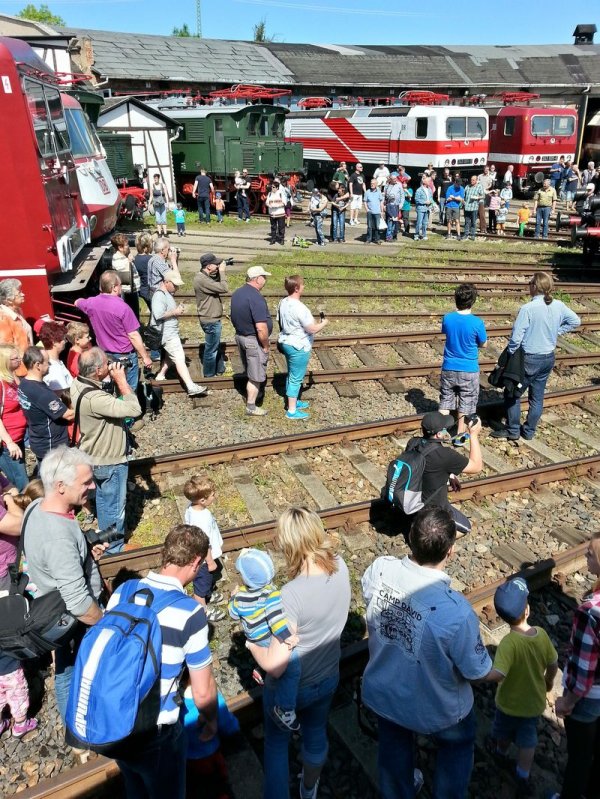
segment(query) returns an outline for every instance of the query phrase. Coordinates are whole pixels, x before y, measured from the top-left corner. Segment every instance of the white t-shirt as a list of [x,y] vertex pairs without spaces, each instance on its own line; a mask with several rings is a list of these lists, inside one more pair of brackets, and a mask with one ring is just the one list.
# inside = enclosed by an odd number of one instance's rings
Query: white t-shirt
[[390,175],[389,169],[386,167],[378,167],[373,173],[373,177],[376,181],[379,188],[385,185]]
[[281,329],[278,339],[279,343],[289,345],[299,350],[311,351],[314,336],[306,332],[305,328],[314,323],[313,315],[307,307],[299,300],[288,296],[280,301],[278,308],[278,319]]
[[70,388],[73,381],[73,377],[63,362],[59,360],[50,360],[48,373],[44,378],[45,384],[51,389],[56,391],[57,390]]
[[223,540],[218,525],[214,516],[211,511],[207,508],[200,510],[194,508],[190,505],[186,510],[184,520],[186,524],[197,526],[208,536],[212,557],[217,558],[222,555],[222,550]]

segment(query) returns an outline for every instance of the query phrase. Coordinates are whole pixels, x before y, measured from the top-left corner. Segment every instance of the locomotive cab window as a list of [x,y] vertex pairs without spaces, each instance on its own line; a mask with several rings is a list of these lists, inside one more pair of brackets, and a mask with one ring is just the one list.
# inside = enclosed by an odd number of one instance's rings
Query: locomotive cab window
[[446,136],[451,139],[457,138],[466,137],[466,117],[448,117],[446,123]]
[[467,136],[470,138],[479,138],[483,139],[485,137],[487,130],[487,124],[485,118],[481,117],[467,117]]
[[33,125],[35,137],[37,142],[38,149],[42,158],[49,158],[55,155],[52,139],[50,122],[44,96],[44,90],[42,85],[30,80],[24,80],[23,84],[27,98],[28,106]]
[[67,109],[65,113],[67,126],[71,143],[72,152],[74,157],[97,156],[101,155],[101,146],[98,139],[82,109]]
[[248,135],[255,136],[257,133],[257,126],[259,122],[260,118],[259,114],[250,113],[248,119],[247,131]]
[[572,136],[575,129],[575,121],[573,116],[553,116],[553,131],[555,136]]
[[70,147],[68,132],[59,91],[47,86],[44,90],[57,149],[60,152],[68,151]]
[[420,117],[416,119],[416,132],[415,134],[416,138],[426,138],[428,133],[428,117]]
[[504,136],[513,136],[515,129],[515,122],[516,118],[513,116],[508,116],[510,117],[505,117],[504,122]]
[[223,119],[215,118],[214,122],[215,142],[216,145],[223,146],[224,142]]

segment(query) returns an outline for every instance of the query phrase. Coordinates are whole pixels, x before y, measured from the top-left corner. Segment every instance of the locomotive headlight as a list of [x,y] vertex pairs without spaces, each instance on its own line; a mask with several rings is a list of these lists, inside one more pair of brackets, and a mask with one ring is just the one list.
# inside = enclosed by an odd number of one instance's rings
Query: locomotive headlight
[[533,162],[535,160],[535,156],[531,155],[530,154],[529,159],[528,157],[529,162]]
[[448,159],[447,158],[444,162],[444,166],[450,166],[450,160]]

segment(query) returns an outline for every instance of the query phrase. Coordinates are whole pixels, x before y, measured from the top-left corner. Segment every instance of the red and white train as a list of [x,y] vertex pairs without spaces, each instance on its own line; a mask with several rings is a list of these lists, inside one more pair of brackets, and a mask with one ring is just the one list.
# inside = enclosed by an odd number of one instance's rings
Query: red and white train
[[562,155],[567,159],[574,159],[577,141],[577,111],[563,107],[533,107],[525,103],[537,99],[537,95],[514,93],[498,98],[512,105],[484,107],[472,104],[450,105],[449,96],[420,91],[406,92],[399,97],[401,105],[361,105],[345,106],[331,103],[327,98],[309,98],[299,103],[301,110],[291,112],[286,118],[285,129],[286,141],[302,143],[308,178],[321,182],[330,180],[332,161],[362,162],[368,175],[380,162],[390,166],[402,165],[415,177],[431,164],[438,171],[446,167],[460,172],[463,176],[479,172],[486,163],[495,163],[501,173],[508,164],[513,164],[518,188],[522,190],[541,181],[545,170]]
[[89,131],[79,103],[59,91],[65,84],[26,43],[15,39],[0,37],[0,152],[5,197],[10,198],[11,233],[13,241],[6,246],[0,258],[0,279],[15,277],[22,281],[27,296],[26,309],[28,317],[36,318],[45,313],[54,314],[53,296],[67,299],[84,290],[95,269],[97,258],[88,245],[108,232],[115,224],[120,198],[110,172],[104,169],[102,151],[95,146],[91,155]]

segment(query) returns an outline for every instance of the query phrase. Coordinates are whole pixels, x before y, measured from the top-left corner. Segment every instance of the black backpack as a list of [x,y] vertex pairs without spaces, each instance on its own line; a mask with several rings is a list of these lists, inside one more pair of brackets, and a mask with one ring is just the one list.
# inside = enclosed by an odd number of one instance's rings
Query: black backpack
[[164,404],[163,393],[163,389],[159,386],[154,385],[150,382],[146,380],[139,380],[137,388],[137,397],[144,416],[148,415],[151,421],[154,421],[157,417]]
[[407,515],[411,515],[422,509],[424,505],[422,498],[422,481],[425,468],[427,452],[438,446],[439,442],[426,440],[421,438],[409,442],[405,451],[390,463],[387,470],[386,483],[382,493],[382,498],[386,500],[394,507],[402,511]]
[[24,660],[41,656],[50,652],[70,639],[73,635],[78,622],[76,618],[69,613],[58,588],[39,598],[34,598],[26,589],[30,578],[19,571],[23,548],[25,531],[30,515],[29,511],[25,516],[17,550],[17,561],[9,567],[11,581],[6,595],[0,598],[0,651],[19,660]]

